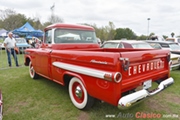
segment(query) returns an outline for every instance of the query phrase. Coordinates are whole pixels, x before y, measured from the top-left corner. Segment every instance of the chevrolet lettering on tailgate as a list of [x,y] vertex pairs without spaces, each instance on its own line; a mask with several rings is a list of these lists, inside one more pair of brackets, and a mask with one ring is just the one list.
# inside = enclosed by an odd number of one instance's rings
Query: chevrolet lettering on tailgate
[[154,60],[156,61],[148,62],[143,64],[133,65],[135,66],[130,66],[128,70],[128,74],[129,76],[139,74],[150,71],[164,68],[164,61],[162,60]]

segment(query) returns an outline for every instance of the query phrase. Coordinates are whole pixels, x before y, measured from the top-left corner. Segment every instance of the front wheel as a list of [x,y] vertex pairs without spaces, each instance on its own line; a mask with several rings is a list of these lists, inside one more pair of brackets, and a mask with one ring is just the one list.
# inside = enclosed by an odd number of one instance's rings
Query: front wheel
[[69,95],[72,102],[78,109],[87,109],[91,107],[92,107],[92,106],[94,102],[94,98],[92,97],[88,94],[86,89],[80,79],[79,79],[75,77],[74,77],[70,80],[69,87]]
[[34,68],[31,62],[29,64],[29,73],[31,78],[36,79],[37,79],[39,75],[35,72]]

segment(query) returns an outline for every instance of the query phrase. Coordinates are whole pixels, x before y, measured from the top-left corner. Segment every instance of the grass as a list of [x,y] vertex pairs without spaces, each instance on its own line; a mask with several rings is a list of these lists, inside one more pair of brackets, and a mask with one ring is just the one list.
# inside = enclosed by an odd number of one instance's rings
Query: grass
[[[4,69],[8,68],[8,63],[7,60],[8,62],[7,57],[6,50],[1,50],[0,48],[0,69]],[[17,54],[18,60],[19,65],[23,66],[24,62],[24,55],[22,54]],[[15,66],[15,63],[12,54],[11,57],[12,66]]]
[[[172,71],[171,75],[175,80],[175,84],[174,84],[162,92],[127,110],[120,110],[116,107],[106,103],[102,103],[97,101],[92,108],[87,111],[83,111],[76,109],[71,102],[69,97],[67,88],[60,85],[51,81],[41,77],[37,80],[34,80],[29,77],[28,67],[23,67],[3,69],[0,70],[0,89],[2,90],[4,107],[3,111],[4,115],[3,120],[98,120],[111,120],[115,120],[126,119],[135,120],[136,118],[135,116],[137,112],[144,113],[154,113],[164,115],[178,115],[179,117],[175,119],[180,119],[180,76],[179,71]],[[168,120],[173,120],[176,118],[171,117],[167,118],[161,118],[157,120],[167,119]],[[106,115],[115,115],[115,118],[106,118]],[[18,56],[22,61],[23,57]],[[140,120],[144,118],[140,118]]]

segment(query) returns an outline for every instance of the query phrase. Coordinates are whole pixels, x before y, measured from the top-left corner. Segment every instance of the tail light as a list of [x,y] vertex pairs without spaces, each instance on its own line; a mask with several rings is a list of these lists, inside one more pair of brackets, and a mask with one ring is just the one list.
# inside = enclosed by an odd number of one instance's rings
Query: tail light
[[117,72],[117,74],[116,72],[114,76],[114,80],[117,84],[118,83],[121,81],[122,77],[121,73]]
[[169,63],[171,59],[170,54],[170,52],[167,56],[167,60]]

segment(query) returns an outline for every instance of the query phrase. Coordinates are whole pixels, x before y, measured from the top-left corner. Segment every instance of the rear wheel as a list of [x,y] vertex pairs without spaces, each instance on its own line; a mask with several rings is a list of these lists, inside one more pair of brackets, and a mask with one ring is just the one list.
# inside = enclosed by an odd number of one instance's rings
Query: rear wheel
[[81,80],[75,77],[74,77],[70,80],[69,87],[69,92],[70,98],[73,104],[79,109],[87,109],[91,107],[92,107],[92,106],[94,102],[94,98],[90,96],[87,92],[86,87],[85,89],[83,82],[82,84]]
[[31,62],[29,64],[29,73],[31,78],[36,79],[37,79],[39,75],[35,72],[34,68]]

